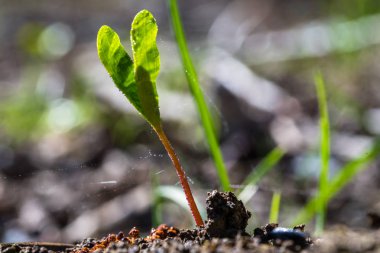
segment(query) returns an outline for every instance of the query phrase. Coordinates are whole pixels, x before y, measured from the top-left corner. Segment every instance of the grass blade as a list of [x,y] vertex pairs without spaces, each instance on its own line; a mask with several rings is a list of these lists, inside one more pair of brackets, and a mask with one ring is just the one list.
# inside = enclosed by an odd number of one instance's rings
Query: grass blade
[[[155,190],[154,195],[162,200],[169,200],[175,203],[179,206],[183,208],[185,210],[189,210],[188,208],[188,204],[186,200],[186,197],[184,193],[180,188],[172,186],[158,186]],[[199,208],[201,210],[200,213],[203,219],[207,218],[206,217],[205,208],[203,208],[199,201],[195,200],[196,204]]]
[[269,219],[269,223],[278,223],[279,212],[280,208],[281,194],[280,192],[274,192],[272,198],[270,213]]
[[152,187],[152,194],[153,198],[152,209],[152,223],[153,227],[156,227],[163,223],[162,212],[162,199],[160,195],[157,193],[160,191],[156,190],[159,188],[159,177],[157,174],[153,173],[151,173]]
[[[325,90],[325,83],[322,74],[319,72],[317,72],[314,77],[314,82],[316,87],[318,100],[319,109],[320,117],[319,121],[320,127],[320,157],[321,165],[319,183],[319,191],[323,197],[326,193],[328,185],[329,168],[330,152],[330,126],[328,112],[327,102],[327,98]],[[316,234],[320,234],[323,230],[326,217],[326,208],[327,202],[322,201],[325,199],[320,198],[318,202],[318,208],[316,224]]]
[[215,132],[213,120],[202,92],[198,79],[197,74],[191,59],[188,49],[178,8],[177,0],[169,0],[169,5],[172,25],[180,52],[185,73],[188,81],[191,92],[196,102],[205,133],[206,139],[216,167],[217,172],[221,185],[224,191],[230,191],[230,183],[227,171]]
[[327,203],[347,184],[360,172],[368,167],[367,166],[380,155],[380,141],[377,141],[373,147],[369,150],[365,152],[358,158],[351,161],[344,166],[337,175],[334,176],[323,195],[320,193],[312,198],[298,214],[293,222],[293,225],[309,222],[313,217],[318,210],[318,204],[321,200],[325,203]]
[[276,165],[281,159],[284,155],[285,153],[281,148],[277,147],[276,147],[269,153],[266,156],[256,167],[250,174],[243,183],[244,187],[238,194],[238,198],[244,203],[247,203],[252,196],[254,195],[257,183],[261,180],[263,176],[276,166]]

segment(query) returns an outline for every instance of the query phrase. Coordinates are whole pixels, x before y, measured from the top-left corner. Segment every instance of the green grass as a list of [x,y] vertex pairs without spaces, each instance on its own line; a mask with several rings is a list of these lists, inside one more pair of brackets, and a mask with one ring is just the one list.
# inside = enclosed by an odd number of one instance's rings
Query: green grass
[[182,60],[184,71],[186,75],[191,92],[195,100],[202,123],[208,145],[213,158],[219,179],[223,190],[227,191],[231,190],[230,186],[230,182],[227,171],[220,148],[215,131],[214,123],[206,102],[201,88],[199,82],[196,71],[194,66],[188,49],[178,8],[177,0],[168,0],[172,25]]
[[316,228],[315,232],[317,235],[322,233],[323,231],[326,218],[326,210],[329,203],[335,195],[357,175],[361,171],[368,168],[368,164],[372,162],[380,153],[380,142],[376,141],[372,148],[365,152],[358,158],[351,161],[341,168],[339,172],[330,181],[329,179],[330,142],[330,126],[328,114],[327,99],[323,77],[321,73],[318,71],[314,77],[314,80],[317,92],[320,116],[320,156],[321,166],[319,184],[319,189],[317,195],[312,198],[302,209],[298,214],[293,222],[293,225],[297,225],[303,223],[308,223],[316,214]]
[[280,210],[281,194],[280,192],[274,192],[272,197],[270,213],[269,218],[269,223],[278,223],[279,211]]
[[380,140],[377,140],[375,144],[368,150],[363,153],[360,157],[349,162],[344,166],[340,170],[338,174],[334,176],[327,186],[324,192],[320,192],[310,200],[308,202],[297,215],[293,222],[293,225],[309,222],[314,216],[318,210],[320,202],[329,203],[334,196],[345,186],[352,181],[355,176],[360,172],[366,169],[370,163],[374,161],[380,154]]
[[247,203],[251,198],[254,194],[256,190],[256,186],[263,177],[266,174],[275,167],[284,155],[285,153],[280,147],[276,147],[269,153],[264,158],[254,169],[247,177],[245,181],[241,184],[245,187],[238,192],[238,197],[243,203]]
[[[330,126],[328,113],[327,98],[325,90],[325,83],[322,74],[319,72],[317,72],[314,77],[314,82],[316,87],[319,109],[320,119],[319,117],[320,133],[320,164],[319,193],[322,195],[326,195],[327,188],[328,184],[329,171],[330,149]],[[320,234],[323,230],[326,217],[326,207],[327,203],[321,197],[318,202],[318,209],[316,223],[316,234]]]
[[158,189],[159,187],[159,175],[155,173],[151,173],[152,189],[153,202],[152,205],[152,223],[153,227],[156,227],[163,223],[163,218],[162,205],[163,199]]
[[308,223],[316,214],[316,234],[320,234],[323,230],[326,217],[326,210],[329,203],[335,195],[354,178],[358,173],[367,168],[370,163],[377,158],[380,153],[380,142],[378,139],[372,147],[357,158],[352,160],[342,167],[339,172],[329,181],[330,140],[330,126],[328,114],[327,99],[325,88],[325,83],[322,75],[319,71],[314,77],[314,80],[317,92],[320,115],[320,156],[321,166],[319,184],[319,191],[301,210],[293,221],[293,225],[297,225],[303,223]]
[[[160,206],[165,201],[170,201],[177,204],[179,206],[183,208],[183,210],[189,211],[189,217],[191,217],[191,213],[188,208],[188,206],[184,192],[178,187],[172,186],[165,186],[161,185],[163,186],[156,186],[154,189],[153,195],[157,201],[155,204],[158,205],[158,209],[156,205],[153,210],[158,213],[153,214],[155,218],[159,218],[158,219],[153,221],[160,224],[162,223],[162,210]],[[202,218],[204,221],[206,216],[205,209],[200,202],[195,199],[196,204],[199,208]]]

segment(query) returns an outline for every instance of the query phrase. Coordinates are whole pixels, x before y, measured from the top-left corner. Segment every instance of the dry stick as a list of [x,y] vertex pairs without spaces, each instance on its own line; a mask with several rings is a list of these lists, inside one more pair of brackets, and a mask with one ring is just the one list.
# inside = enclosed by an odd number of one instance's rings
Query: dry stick
[[158,129],[154,128],[154,129],[165,148],[176,170],[178,176],[180,180],[181,185],[183,189],[188,203],[191,211],[192,215],[193,216],[197,226],[204,226],[204,225],[203,221],[196,204],[194,200],[193,196],[184,171],[175,152],[162,128]]

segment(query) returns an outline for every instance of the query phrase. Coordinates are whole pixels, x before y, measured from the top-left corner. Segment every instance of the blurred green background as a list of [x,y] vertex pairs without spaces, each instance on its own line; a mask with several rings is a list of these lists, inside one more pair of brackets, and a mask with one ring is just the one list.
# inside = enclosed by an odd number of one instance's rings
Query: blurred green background
[[[143,8],[150,10],[156,18],[159,27],[158,44],[161,56],[161,72],[157,83],[163,124],[187,172],[197,199],[203,204],[207,191],[220,188],[181,65],[169,21],[166,1],[102,1],[98,0],[16,1],[0,0],[0,241],[25,241],[34,240],[71,242],[89,236],[100,236],[137,226],[146,233],[152,225],[153,184],[178,186],[178,181],[163,148],[150,128],[115,87],[98,58],[96,48],[96,34],[101,25],[108,24],[119,33],[129,51],[129,28],[134,15]],[[331,174],[336,173],[341,165],[363,153],[380,133],[380,2],[375,0],[327,1],[236,0],[178,1],[189,45],[202,85],[216,122],[220,142],[233,187],[237,188],[265,155],[278,145],[288,153],[281,161],[259,184],[259,189],[246,206],[253,212],[250,229],[267,223],[272,193],[281,190],[282,196],[279,222],[289,226],[294,215],[316,191],[319,172],[319,150],[318,109],[312,74],[319,69],[325,76],[331,124]],[[329,206],[327,221],[329,225],[341,223],[357,227],[368,225],[366,214],[380,203],[380,180],[379,161],[376,161],[339,194]],[[181,228],[191,226],[191,217],[176,204],[166,202],[162,207],[163,221]]]

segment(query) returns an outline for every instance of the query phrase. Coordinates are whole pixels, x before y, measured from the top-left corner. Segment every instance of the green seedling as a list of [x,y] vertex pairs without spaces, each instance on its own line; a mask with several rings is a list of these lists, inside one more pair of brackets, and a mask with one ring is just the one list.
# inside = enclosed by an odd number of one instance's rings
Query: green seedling
[[98,33],[97,42],[98,54],[100,59],[117,87],[127,98],[130,102],[151,126],[158,136],[169,156],[175,168],[185,195],[193,217],[197,226],[203,226],[204,224],[195,202],[184,171],[175,152],[166,135],[162,126],[158,102],[159,98],[156,89],[156,79],[158,75],[160,67],[160,61],[159,52],[156,43],[156,38],[158,30],[155,18],[148,10],[141,10],[135,17],[133,21],[130,33],[133,55],[133,61],[129,56],[120,42],[118,34],[108,26],[102,26]]

